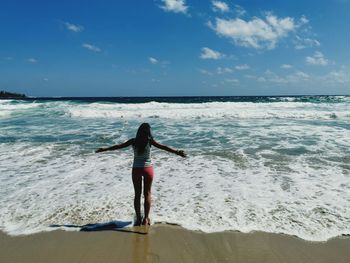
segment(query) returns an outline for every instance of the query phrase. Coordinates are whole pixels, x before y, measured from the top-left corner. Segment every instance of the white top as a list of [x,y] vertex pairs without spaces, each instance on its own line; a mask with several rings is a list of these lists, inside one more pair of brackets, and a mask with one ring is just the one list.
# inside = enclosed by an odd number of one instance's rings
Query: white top
[[135,146],[133,144],[134,156],[133,167],[138,167],[142,168],[144,167],[148,167],[152,166],[151,157],[151,149],[150,142],[148,142],[145,147],[144,152],[141,154],[139,154]]

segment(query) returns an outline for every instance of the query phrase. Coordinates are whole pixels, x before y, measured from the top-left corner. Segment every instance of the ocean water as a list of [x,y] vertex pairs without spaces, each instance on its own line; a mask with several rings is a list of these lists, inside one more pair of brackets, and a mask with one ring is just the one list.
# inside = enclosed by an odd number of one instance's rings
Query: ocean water
[[151,217],[154,222],[176,223],[188,229],[210,232],[236,230],[244,232],[263,231],[295,235],[307,240],[321,241],[344,234],[350,234],[350,97],[343,96],[309,97],[201,97],[179,98],[117,98],[0,100],[0,229],[12,235],[27,234],[54,229],[49,225],[79,225],[108,222],[113,220],[130,221],[134,218],[131,170],[133,156],[131,148],[96,154],[94,149],[123,142],[134,136],[139,125],[143,122],[150,122],[155,140],[175,148],[185,150],[189,156],[185,159],[157,149],[152,150],[155,173]]

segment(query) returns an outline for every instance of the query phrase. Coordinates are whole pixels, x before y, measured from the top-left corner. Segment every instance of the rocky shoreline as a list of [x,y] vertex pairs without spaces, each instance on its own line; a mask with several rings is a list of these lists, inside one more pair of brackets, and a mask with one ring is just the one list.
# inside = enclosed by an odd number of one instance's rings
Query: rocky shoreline
[[24,94],[15,93],[11,92],[4,91],[0,91],[0,98],[11,98],[9,99],[16,98],[26,98],[28,97]]

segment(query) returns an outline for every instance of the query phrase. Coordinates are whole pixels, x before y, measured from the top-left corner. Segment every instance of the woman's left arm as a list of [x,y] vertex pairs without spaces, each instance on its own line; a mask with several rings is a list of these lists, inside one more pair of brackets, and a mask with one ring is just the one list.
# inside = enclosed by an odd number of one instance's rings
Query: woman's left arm
[[129,139],[129,140],[121,144],[118,144],[110,147],[104,148],[100,148],[95,151],[97,153],[107,151],[115,150],[127,147],[133,144],[134,140],[135,139]]

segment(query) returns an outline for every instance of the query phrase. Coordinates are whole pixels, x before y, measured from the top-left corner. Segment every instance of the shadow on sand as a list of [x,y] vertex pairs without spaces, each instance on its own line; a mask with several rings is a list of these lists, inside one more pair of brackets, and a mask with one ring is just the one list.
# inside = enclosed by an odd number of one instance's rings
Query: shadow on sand
[[103,231],[115,231],[131,233],[137,234],[146,235],[148,231],[143,232],[138,230],[142,230],[143,227],[137,227],[125,228],[128,226],[132,226],[132,221],[112,221],[110,222],[104,223],[100,223],[81,225],[67,225],[53,224],[49,226],[55,228],[61,227],[72,228],[80,228],[79,232],[80,231],[86,232]]

